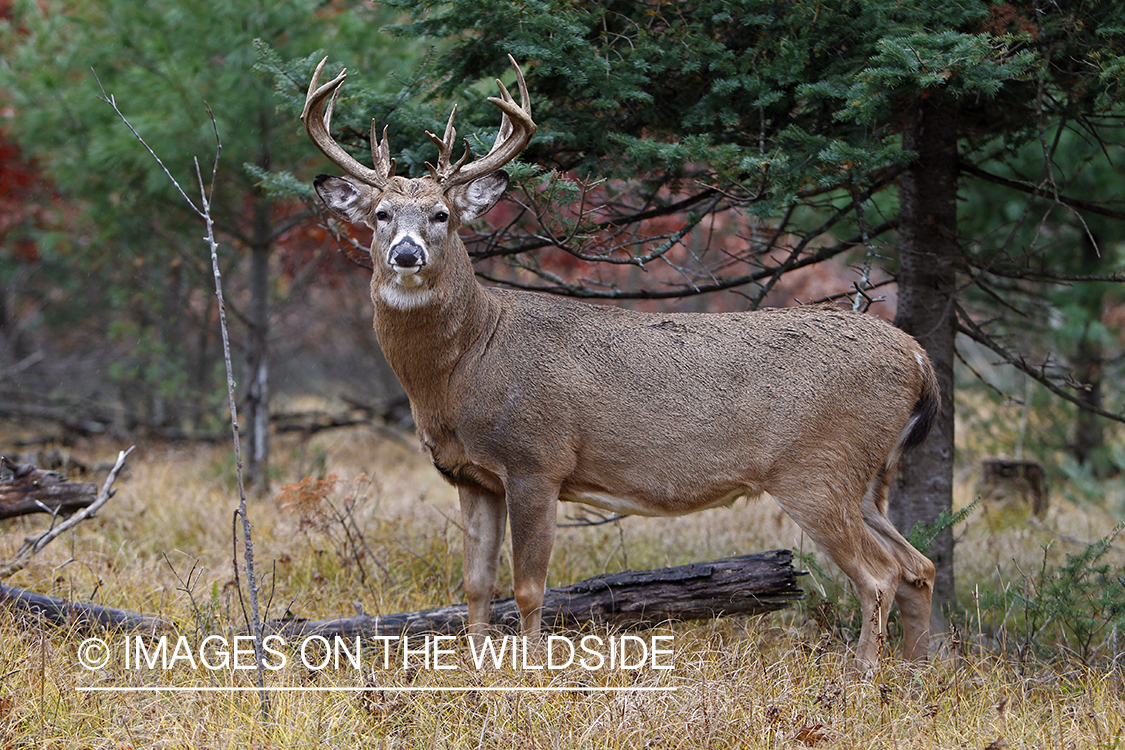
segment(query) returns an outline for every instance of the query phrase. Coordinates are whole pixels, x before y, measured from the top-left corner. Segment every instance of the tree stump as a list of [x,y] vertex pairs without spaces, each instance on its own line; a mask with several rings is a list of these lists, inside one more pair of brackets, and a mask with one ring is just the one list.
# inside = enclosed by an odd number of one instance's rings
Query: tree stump
[[41,470],[30,464],[12,464],[5,460],[3,466],[11,473],[10,477],[0,480],[0,519],[8,518],[35,513],[48,513],[66,516],[92,504],[97,497],[98,487],[93,483],[69,482],[66,477],[56,472]]
[[[670,620],[710,619],[722,615],[755,615],[787,607],[790,602],[804,598],[804,591],[797,586],[797,577],[805,573],[792,568],[792,551],[780,550],[656,570],[600,575],[563,588],[546,590],[542,618],[544,629],[573,629],[590,622],[629,627],[651,627]],[[363,615],[315,621],[296,618],[267,623],[267,630],[291,638],[309,635],[352,637],[396,636],[430,634],[458,635],[466,630],[467,607],[461,604],[432,609],[375,616]],[[492,602],[490,624],[501,630],[518,631],[520,616],[513,597]]]
[[978,488],[978,493],[984,501],[998,501],[1017,497],[1024,503],[1030,506],[1034,515],[1038,516],[1043,514],[1047,507],[1047,488],[1043,466],[1037,462],[998,457],[983,460],[981,464],[981,476]]

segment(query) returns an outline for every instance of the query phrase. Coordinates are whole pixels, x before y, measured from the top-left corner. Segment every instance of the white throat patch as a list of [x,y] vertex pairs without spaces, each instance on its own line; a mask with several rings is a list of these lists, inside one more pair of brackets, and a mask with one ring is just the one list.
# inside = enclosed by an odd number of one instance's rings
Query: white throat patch
[[[386,304],[397,309],[404,310],[416,308],[428,304],[434,294],[432,289],[419,286],[409,287],[404,286],[397,282],[385,283],[378,288],[379,295]],[[421,280],[411,274],[420,284]]]

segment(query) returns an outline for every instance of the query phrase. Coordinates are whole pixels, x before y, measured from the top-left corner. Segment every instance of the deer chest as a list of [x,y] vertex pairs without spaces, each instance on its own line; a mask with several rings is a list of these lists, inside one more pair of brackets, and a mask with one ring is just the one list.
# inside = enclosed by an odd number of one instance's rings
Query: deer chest
[[428,453],[432,463],[442,476],[454,486],[477,490],[483,490],[496,494],[503,495],[503,485],[499,477],[493,472],[471,460],[466,452],[464,444],[459,440],[454,432],[445,430],[420,430],[421,447]]

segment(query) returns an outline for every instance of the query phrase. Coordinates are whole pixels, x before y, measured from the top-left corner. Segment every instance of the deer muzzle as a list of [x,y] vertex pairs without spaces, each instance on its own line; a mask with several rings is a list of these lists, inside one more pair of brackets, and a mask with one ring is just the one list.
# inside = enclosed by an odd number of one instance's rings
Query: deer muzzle
[[426,254],[424,248],[413,239],[409,237],[405,237],[390,248],[388,255],[389,264],[397,271],[410,269],[415,271],[426,264]]

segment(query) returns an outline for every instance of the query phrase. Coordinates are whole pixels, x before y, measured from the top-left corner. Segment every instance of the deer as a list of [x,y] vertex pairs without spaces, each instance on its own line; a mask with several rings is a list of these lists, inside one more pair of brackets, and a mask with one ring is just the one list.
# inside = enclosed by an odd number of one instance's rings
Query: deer
[[485,636],[506,526],[510,527],[513,589],[524,636],[537,636],[560,501],[581,503],[615,513],[665,517],[730,505],[738,498],[769,495],[854,583],[864,617],[853,664],[868,673],[880,663],[892,599],[901,610],[904,657],[916,664],[927,660],[935,566],[903,537],[887,518],[887,489],[902,453],[924,441],[939,413],[940,391],[933,367],[916,339],[873,315],[823,304],[727,313],[650,313],[479,283],[458,228],[484,215],[509,187],[505,166],[523,151],[536,131],[523,72],[512,57],[521,103],[503,85],[489,101],[501,111],[501,126],[489,153],[474,159],[468,140],[456,161],[455,105],[442,138],[426,130],[439,155],[420,178],[397,176],[385,126],[380,139],[371,121],[371,168],[350,155],[330,134],[331,113],[348,71],[320,85],[325,58],[312,75],[301,119],[313,144],[346,174],[316,176],[314,188],[333,215],[373,229],[371,295],[377,341],[408,396],[421,448],[458,494],[463,528],[464,578],[469,638]]

